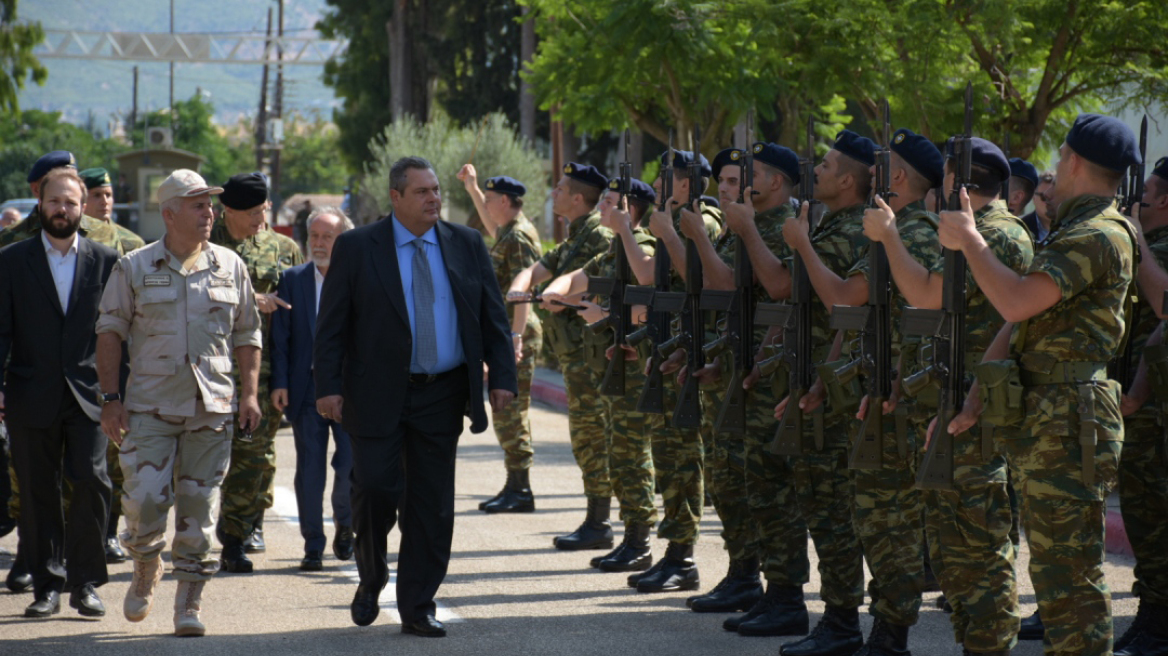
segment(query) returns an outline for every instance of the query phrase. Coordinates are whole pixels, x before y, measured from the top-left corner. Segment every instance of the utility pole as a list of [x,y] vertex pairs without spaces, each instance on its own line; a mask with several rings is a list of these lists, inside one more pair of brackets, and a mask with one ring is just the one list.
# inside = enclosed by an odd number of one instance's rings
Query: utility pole
[[256,154],[256,169],[262,171],[264,166],[267,116],[267,92],[269,68],[266,55],[271,45],[272,21],[272,11],[269,6],[265,46],[265,62],[262,69],[261,92],[255,130]]
[[136,64],[133,68],[132,99],[132,107],[130,116],[128,133],[132,139],[133,131],[136,126],[136,122],[138,113],[138,90],[139,68]]
[[[170,127],[173,134],[174,124],[174,61],[169,62],[169,103]],[[170,0],[170,23],[169,27],[170,34],[174,35],[174,0]]]
[[[278,40],[277,49],[276,82],[275,92],[274,109],[275,118],[282,122],[282,112],[284,87],[283,82],[283,49],[282,42]],[[275,204],[281,200],[279,191],[281,175],[281,153],[282,143],[276,143],[277,148],[273,150],[271,160],[271,185],[270,194]],[[278,37],[282,39],[284,32],[284,0],[277,0],[278,11],[277,30]]]
[[[536,133],[535,123],[536,117],[536,107],[535,98],[529,82],[521,77],[520,100],[520,136],[534,145]],[[530,11],[527,6],[523,6],[522,15],[526,17],[522,25],[521,44],[521,69],[525,69],[533,59],[535,53],[536,39],[534,19],[529,16]]]

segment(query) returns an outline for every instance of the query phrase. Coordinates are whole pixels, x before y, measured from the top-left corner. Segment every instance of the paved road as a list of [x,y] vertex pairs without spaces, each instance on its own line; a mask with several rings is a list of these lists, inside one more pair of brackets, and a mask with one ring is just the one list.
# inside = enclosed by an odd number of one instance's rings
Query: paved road
[[[153,615],[139,625],[126,622],[120,614],[121,602],[131,577],[129,565],[111,566],[111,582],[99,590],[111,612],[104,620],[84,620],[67,607],[51,620],[27,620],[20,616],[32,596],[0,592],[0,654],[110,655],[325,654],[381,654],[635,656],[726,653],[773,656],[784,638],[743,638],[720,629],[724,615],[696,615],[683,607],[686,594],[640,595],[625,586],[624,575],[599,573],[586,566],[594,552],[562,553],[551,548],[552,537],[574,528],[582,518],[584,502],[580,480],[568,444],[565,414],[545,408],[533,410],[537,455],[532,477],[539,511],[533,515],[487,516],[477,510],[477,502],[499,490],[504,477],[500,454],[491,431],[480,435],[464,434],[459,453],[454,554],[450,572],[438,596],[447,617],[456,617],[445,640],[428,640],[400,634],[391,596],[383,597],[383,613],[374,625],[361,629],[350,624],[348,606],[355,588],[355,566],[327,557],[323,573],[300,573],[296,569],[302,550],[291,493],[294,457],[290,430],[280,432],[277,504],[266,518],[268,553],[255,556],[256,572],[251,575],[219,574],[208,586],[204,602],[209,635],[201,639],[172,638],[171,613],[175,582],[168,574],[162,582]],[[910,638],[914,653],[925,656],[960,655],[961,649],[953,644],[947,616],[931,607],[936,593],[927,595],[922,619]],[[725,572],[726,558],[717,538],[720,523],[710,510],[697,551],[705,590],[713,586]],[[1112,555],[1107,566],[1119,631],[1126,629],[1136,609],[1130,594],[1132,560]],[[15,545],[15,534],[0,540],[0,568],[7,572]],[[806,590],[815,623],[823,609],[814,579]],[[1022,643],[1013,653],[1018,656],[1041,655],[1040,643]],[[1020,590],[1025,615],[1034,609],[1033,590]],[[659,541],[654,546],[659,555],[666,545]],[[871,620],[864,614],[865,632]]]

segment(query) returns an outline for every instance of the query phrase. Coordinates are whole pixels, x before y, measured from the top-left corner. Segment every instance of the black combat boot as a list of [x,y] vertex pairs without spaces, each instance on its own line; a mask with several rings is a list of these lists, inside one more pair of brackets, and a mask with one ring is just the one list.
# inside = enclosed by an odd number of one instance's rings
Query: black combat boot
[[666,592],[697,589],[700,584],[699,574],[693,558],[694,545],[684,545],[673,542],[669,542],[665,555],[659,563],[660,567],[652,574],[647,574],[638,580],[636,587],[638,592],[645,593]]
[[909,627],[889,624],[876,617],[867,641],[864,645],[854,656],[912,656],[907,646]]
[[744,612],[749,610],[763,597],[763,588],[759,574],[760,565],[758,557],[730,560],[727,575],[708,594],[691,597],[686,601],[688,607],[698,613],[731,612]]
[[18,539],[17,547],[17,551],[10,570],[6,578],[6,586],[12,593],[21,593],[31,590],[33,586],[33,579],[29,569],[22,553],[21,545]]
[[492,497],[486,500],[482,501],[478,504],[478,509],[481,511],[485,511],[487,505],[494,502],[498,501],[503,495],[506,490],[506,486],[505,485],[503,489],[502,489]]
[[485,504],[483,509],[487,514],[506,513],[530,513],[535,511],[534,497],[529,482],[529,469],[521,470],[508,470],[507,480],[504,489],[496,499]]
[[261,553],[266,551],[266,545],[263,534],[263,516],[262,512],[258,519],[256,520],[251,533],[244,542],[244,548],[246,553]]
[[807,637],[802,640],[781,646],[780,656],[852,656],[863,644],[863,636],[860,625],[858,608],[848,609],[828,606],[817,625]]
[[252,573],[254,568],[253,562],[246,555],[243,539],[228,534],[220,528],[217,532],[217,536],[221,544],[223,545],[220,558],[222,570],[231,573]]
[[600,560],[597,566],[601,571],[610,572],[626,572],[646,570],[651,566],[653,561],[650,540],[651,527],[646,524],[634,524],[626,525],[623,541],[619,548],[607,557]]
[[771,584],[767,587],[766,593],[752,611],[758,611],[754,616],[741,622],[736,629],[739,634],[745,636],[782,636],[805,635],[809,632],[809,616],[803,597],[801,586],[782,586]]
[[571,534],[554,538],[553,543],[556,548],[562,550],[612,549],[614,542],[611,524],[609,520],[611,512],[611,498],[588,497],[587,515],[585,521]]
[[598,568],[601,561],[618,556],[625,548],[623,540],[622,543],[618,544],[614,549],[604,554],[592,557],[589,562],[590,567],[595,569]]
[[1035,611],[1032,615],[1022,620],[1020,626],[1020,630],[1017,637],[1019,641],[1040,641],[1044,639],[1045,630],[1042,620],[1038,611]]
[[1135,620],[1130,628],[1116,644],[1115,656],[1168,656],[1168,607],[1145,602],[1141,599]]

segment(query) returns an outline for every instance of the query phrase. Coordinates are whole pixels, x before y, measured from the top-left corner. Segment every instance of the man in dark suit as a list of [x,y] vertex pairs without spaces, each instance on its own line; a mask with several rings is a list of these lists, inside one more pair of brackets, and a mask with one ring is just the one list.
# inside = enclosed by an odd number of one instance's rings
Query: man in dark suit
[[[35,598],[25,611],[26,617],[47,617],[60,611],[60,593],[67,588],[71,591],[70,605],[86,616],[103,616],[106,610],[94,589],[107,581],[104,542],[111,490],[105,462],[107,440],[100,428],[100,397],[95,361],[95,328],[102,289],[118,257],[116,251],[78,235],[86,187],[73,169],[59,168],[47,174],[39,189],[43,221],[39,236],[0,249],[0,417],[6,421],[11,439],[12,457],[23,499],[19,521],[22,550],[33,577]],[[60,483],[62,475],[72,484],[72,500],[65,532]]]
[[489,256],[479,232],[440,220],[441,196],[437,176],[427,160],[410,156],[393,164],[389,178],[394,213],[376,223],[350,231],[336,240],[329,274],[323,286],[314,352],[317,409],[323,417],[341,422],[351,437],[353,453],[352,493],[357,562],[361,581],[351,605],[352,621],[363,627],[377,619],[379,591],[388,583],[387,536],[401,511],[401,540],[396,591],[404,633],[433,637],[445,636],[445,628],[435,617],[434,596],[448,568],[453,528],[455,455],[464,413],[470,416],[472,433],[482,432],[488,425],[483,399],[484,364],[488,370],[490,403],[496,412],[507,405],[517,393],[516,368],[507,318]]
[[271,333],[271,400],[274,407],[283,412],[292,425],[296,451],[296,471],[294,483],[301,534],[305,541],[305,554],[300,564],[301,571],[320,571],[326,539],[323,526],[322,498],[325,489],[330,428],[336,445],[332,463],[334,478],[331,500],[335,527],[333,553],[340,560],[350,560],[353,555],[352,519],[350,505],[350,475],[352,464],[350,438],[339,423],[321,416],[316,410],[312,369],[313,343],[321,288],[330,268],[333,245],[338,236],[354,226],[341,209],[325,207],[313,211],[305,224],[311,261],[286,270],[280,278],[277,294],[291,308],[278,308],[272,316]]

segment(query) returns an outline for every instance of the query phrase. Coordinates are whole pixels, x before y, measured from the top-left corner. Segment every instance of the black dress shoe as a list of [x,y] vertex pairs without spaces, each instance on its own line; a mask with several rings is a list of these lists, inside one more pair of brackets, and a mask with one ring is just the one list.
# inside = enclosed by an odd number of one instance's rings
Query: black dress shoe
[[380,589],[360,584],[356,592],[350,607],[352,621],[358,626],[367,626],[373,623],[379,615],[379,601]]
[[444,624],[431,615],[425,615],[420,618],[411,622],[403,622],[402,629],[402,633],[431,638],[446,637],[446,630]]
[[1032,615],[1022,620],[1017,638],[1019,641],[1040,641],[1044,639],[1045,630],[1042,620],[1038,611],[1035,611]]
[[33,585],[33,580],[30,572],[20,556],[19,551],[16,560],[14,561],[11,569],[6,578],[6,585],[9,590],[15,593],[25,592],[31,589]]
[[120,545],[118,538],[110,536],[106,538],[105,547],[105,556],[107,564],[116,564],[125,562],[127,557]]
[[320,571],[323,569],[322,552],[318,550],[312,550],[306,552],[299,566],[299,571]]
[[332,547],[334,555],[338,560],[347,561],[352,559],[354,554],[354,536],[350,526],[343,525],[337,525]]
[[105,615],[106,611],[103,603],[97,594],[92,584],[86,584],[73,589],[71,593],[69,601],[70,607],[77,609],[80,615],[88,617],[101,617]]
[[27,607],[24,613],[25,617],[34,618],[44,618],[60,612],[60,600],[59,593],[53,589],[45,592],[37,594],[34,602]]

